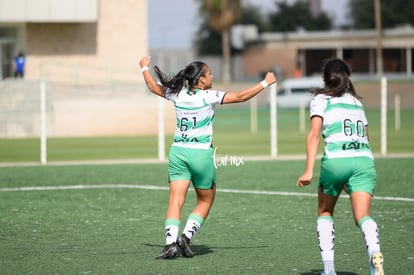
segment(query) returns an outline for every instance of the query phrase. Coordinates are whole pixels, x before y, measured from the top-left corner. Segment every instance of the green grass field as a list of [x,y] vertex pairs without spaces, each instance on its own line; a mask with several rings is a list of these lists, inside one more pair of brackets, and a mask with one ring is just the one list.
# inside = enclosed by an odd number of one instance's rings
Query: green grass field
[[[47,142],[47,158],[49,162],[58,161],[100,160],[139,159],[158,159],[157,136],[120,136],[113,137],[49,138]],[[269,108],[258,109],[258,133],[250,133],[250,112],[248,108],[227,108],[221,105],[216,112],[214,135],[214,145],[219,153],[223,155],[264,156],[270,156],[270,129]],[[278,114],[278,155],[305,154],[305,140],[307,129],[303,132],[299,131],[299,110],[279,109]],[[414,153],[414,110],[401,110],[401,130],[395,130],[394,111],[388,111],[387,149],[388,153]],[[40,138],[21,139],[3,138],[0,141],[0,163],[17,162],[40,162]],[[374,153],[380,153],[380,110],[367,110],[367,116],[370,123],[369,127],[371,144]],[[172,140],[172,135],[165,137],[166,152]],[[306,129],[310,125],[306,114]],[[321,153],[323,148],[320,145]]]
[[[304,167],[304,160],[245,161],[241,166],[226,165],[218,168],[218,193],[211,213],[205,224],[191,243],[196,256],[192,259],[182,258],[171,260],[153,260],[164,245],[164,219],[168,195],[166,179],[166,164],[126,164],[0,167],[0,274],[284,274],[319,274],[322,267],[316,237],[316,192],[315,183],[305,188],[297,188],[294,183]],[[378,158],[376,162],[378,173],[378,184],[371,214],[379,224],[381,245],[385,258],[385,274],[409,274],[414,260],[414,189],[412,185],[414,178],[414,158]],[[336,242],[336,269],[340,275],[368,274],[367,254],[360,231],[353,223],[349,201],[346,197],[339,200],[335,214]],[[195,195],[191,188],[183,212],[183,219],[187,217],[195,203]],[[314,173],[318,177],[319,167]]]
[[[164,246],[164,219],[168,196],[166,163],[143,164],[103,164],[104,161],[157,159],[157,137],[151,136],[72,138],[48,138],[48,166],[39,165],[40,143],[38,138],[26,139],[0,139],[0,274],[261,274],[319,274],[322,267],[316,237],[316,184],[300,189],[294,185],[304,166],[304,160],[283,160],[251,161],[251,156],[270,156],[269,110],[258,109],[258,133],[250,133],[250,110],[241,108],[221,108],[216,112],[214,145],[219,159],[229,156],[244,159],[240,166],[230,162],[218,168],[218,193],[211,213],[205,224],[191,244],[196,255],[193,259],[153,260]],[[377,158],[378,181],[372,214],[379,224],[382,250],[385,254],[385,274],[409,274],[414,260],[414,189],[412,185],[414,178],[414,158]],[[349,200],[345,197],[338,202],[335,215],[336,239],[336,268],[339,275],[368,274],[367,254],[360,231],[353,223]],[[294,110],[280,110],[278,114],[278,155],[304,155],[306,132],[299,132],[299,113]],[[414,110],[403,110],[401,114],[401,130],[395,131],[393,112],[388,112],[388,153],[414,153]],[[373,153],[380,153],[380,114],[378,110],[367,110]],[[195,196],[191,188],[183,212],[183,220],[187,217],[195,203]],[[101,164],[79,165],[77,161],[96,161]],[[52,165],[61,162],[74,161],[69,165]],[[167,151],[172,137],[166,136]],[[9,166],[9,163],[20,163],[20,166]],[[320,172],[318,167],[315,172],[315,180]]]

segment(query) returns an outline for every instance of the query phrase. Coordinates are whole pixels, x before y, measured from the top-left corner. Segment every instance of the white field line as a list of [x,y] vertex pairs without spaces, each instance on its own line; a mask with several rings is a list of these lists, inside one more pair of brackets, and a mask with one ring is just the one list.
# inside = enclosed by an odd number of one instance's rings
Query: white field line
[[[95,189],[134,189],[157,190],[162,190],[169,191],[167,186],[139,185],[117,184],[115,185],[79,185],[57,186],[37,186],[0,188],[0,192],[8,192],[31,191],[44,191],[67,190]],[[262,195],[285,196],[308,197],[317,197],[316,193],[285,192],[281,191],[248,190],[230,189],[222,189],[218,188],[216,192],[229,193],[247,194]],[[396,197],[388,197],[374,196],[375,200],[391,201],[395,201],[414,202],[414,198]],[[348,198],[349,196],[345,195],[341,195],[340,198]]]

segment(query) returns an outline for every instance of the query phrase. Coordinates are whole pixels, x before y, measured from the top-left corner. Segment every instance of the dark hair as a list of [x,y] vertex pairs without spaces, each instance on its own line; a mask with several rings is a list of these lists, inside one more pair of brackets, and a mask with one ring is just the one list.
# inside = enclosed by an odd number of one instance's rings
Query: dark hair
[[[194,61],[181,70],[175,75],[166,75],[155,65],[154,70],[160,82],[166,87],[172,89],[173,93],[178,93],[182,89],[185,84],[190,87],[195,86],[198,82],[200,76],[205,76],[205,69],[207,65],[203,62],[199,61]],[[184,82],[187,81],[187,83]]]
[[323,67],[323,80],[326,87],[312,90],[312,94],[324,94],[335,97],[339,97],[348,92],[358,99],[362,98],[357,94],[353,85],[350,79],[349,79],[351,72],[350,68],[346,62],[341,59],[337,58],[331,58],[326,61]]

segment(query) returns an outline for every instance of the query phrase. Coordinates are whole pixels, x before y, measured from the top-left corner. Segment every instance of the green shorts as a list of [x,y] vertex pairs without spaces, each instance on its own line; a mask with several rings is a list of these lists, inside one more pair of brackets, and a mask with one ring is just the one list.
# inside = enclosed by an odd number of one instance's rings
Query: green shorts
[[213,148],[203,149],[194,149],[175,146],[171,146],[169,153],[168,173],[169,181],[182,180],[191,180],[194,187],[198,189],[212,189],[216,182],[216,171],[214,165],[213,152]]
[[344,158],[339,158],[329,159],[324,156],[321,161],[321,172],[319,182],[319,186],[321,186],[324,193],[329,195],[336,196],[341,193],[345,185],[347,186],[350,194],[356,191],[362,191],[367,192],[373,195],[374,193],[376,182],[376,171],[374,161],[370,158],[366,157]]

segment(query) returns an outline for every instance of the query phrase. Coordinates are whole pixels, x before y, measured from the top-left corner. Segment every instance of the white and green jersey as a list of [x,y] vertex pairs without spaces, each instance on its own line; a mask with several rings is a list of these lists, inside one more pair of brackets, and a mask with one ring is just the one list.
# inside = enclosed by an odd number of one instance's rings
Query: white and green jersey
[[171,89],[167,89],[165,96],[166,98],[174,103],[176,114],[176,130],[175,130],[173,146],[177,146],[189,148],[204,149],[211,148],[213,131],[213,122],[216,104],[221,104],[224,96],[225,92],[213,90],[199,90],[191,91],[187,88],[177,93],[171,93]]
[[365,156],[373,159],[373,157],[368,140],[367,134],[365,128],[368,124],[362,103],[356,98],[346,92],[342,97],[333,97],[320,94],[313,96],[310,106],[310,116],[320,116],[323,120],[322,135],[325,141],[325,154],[327,158],[341,158]]

